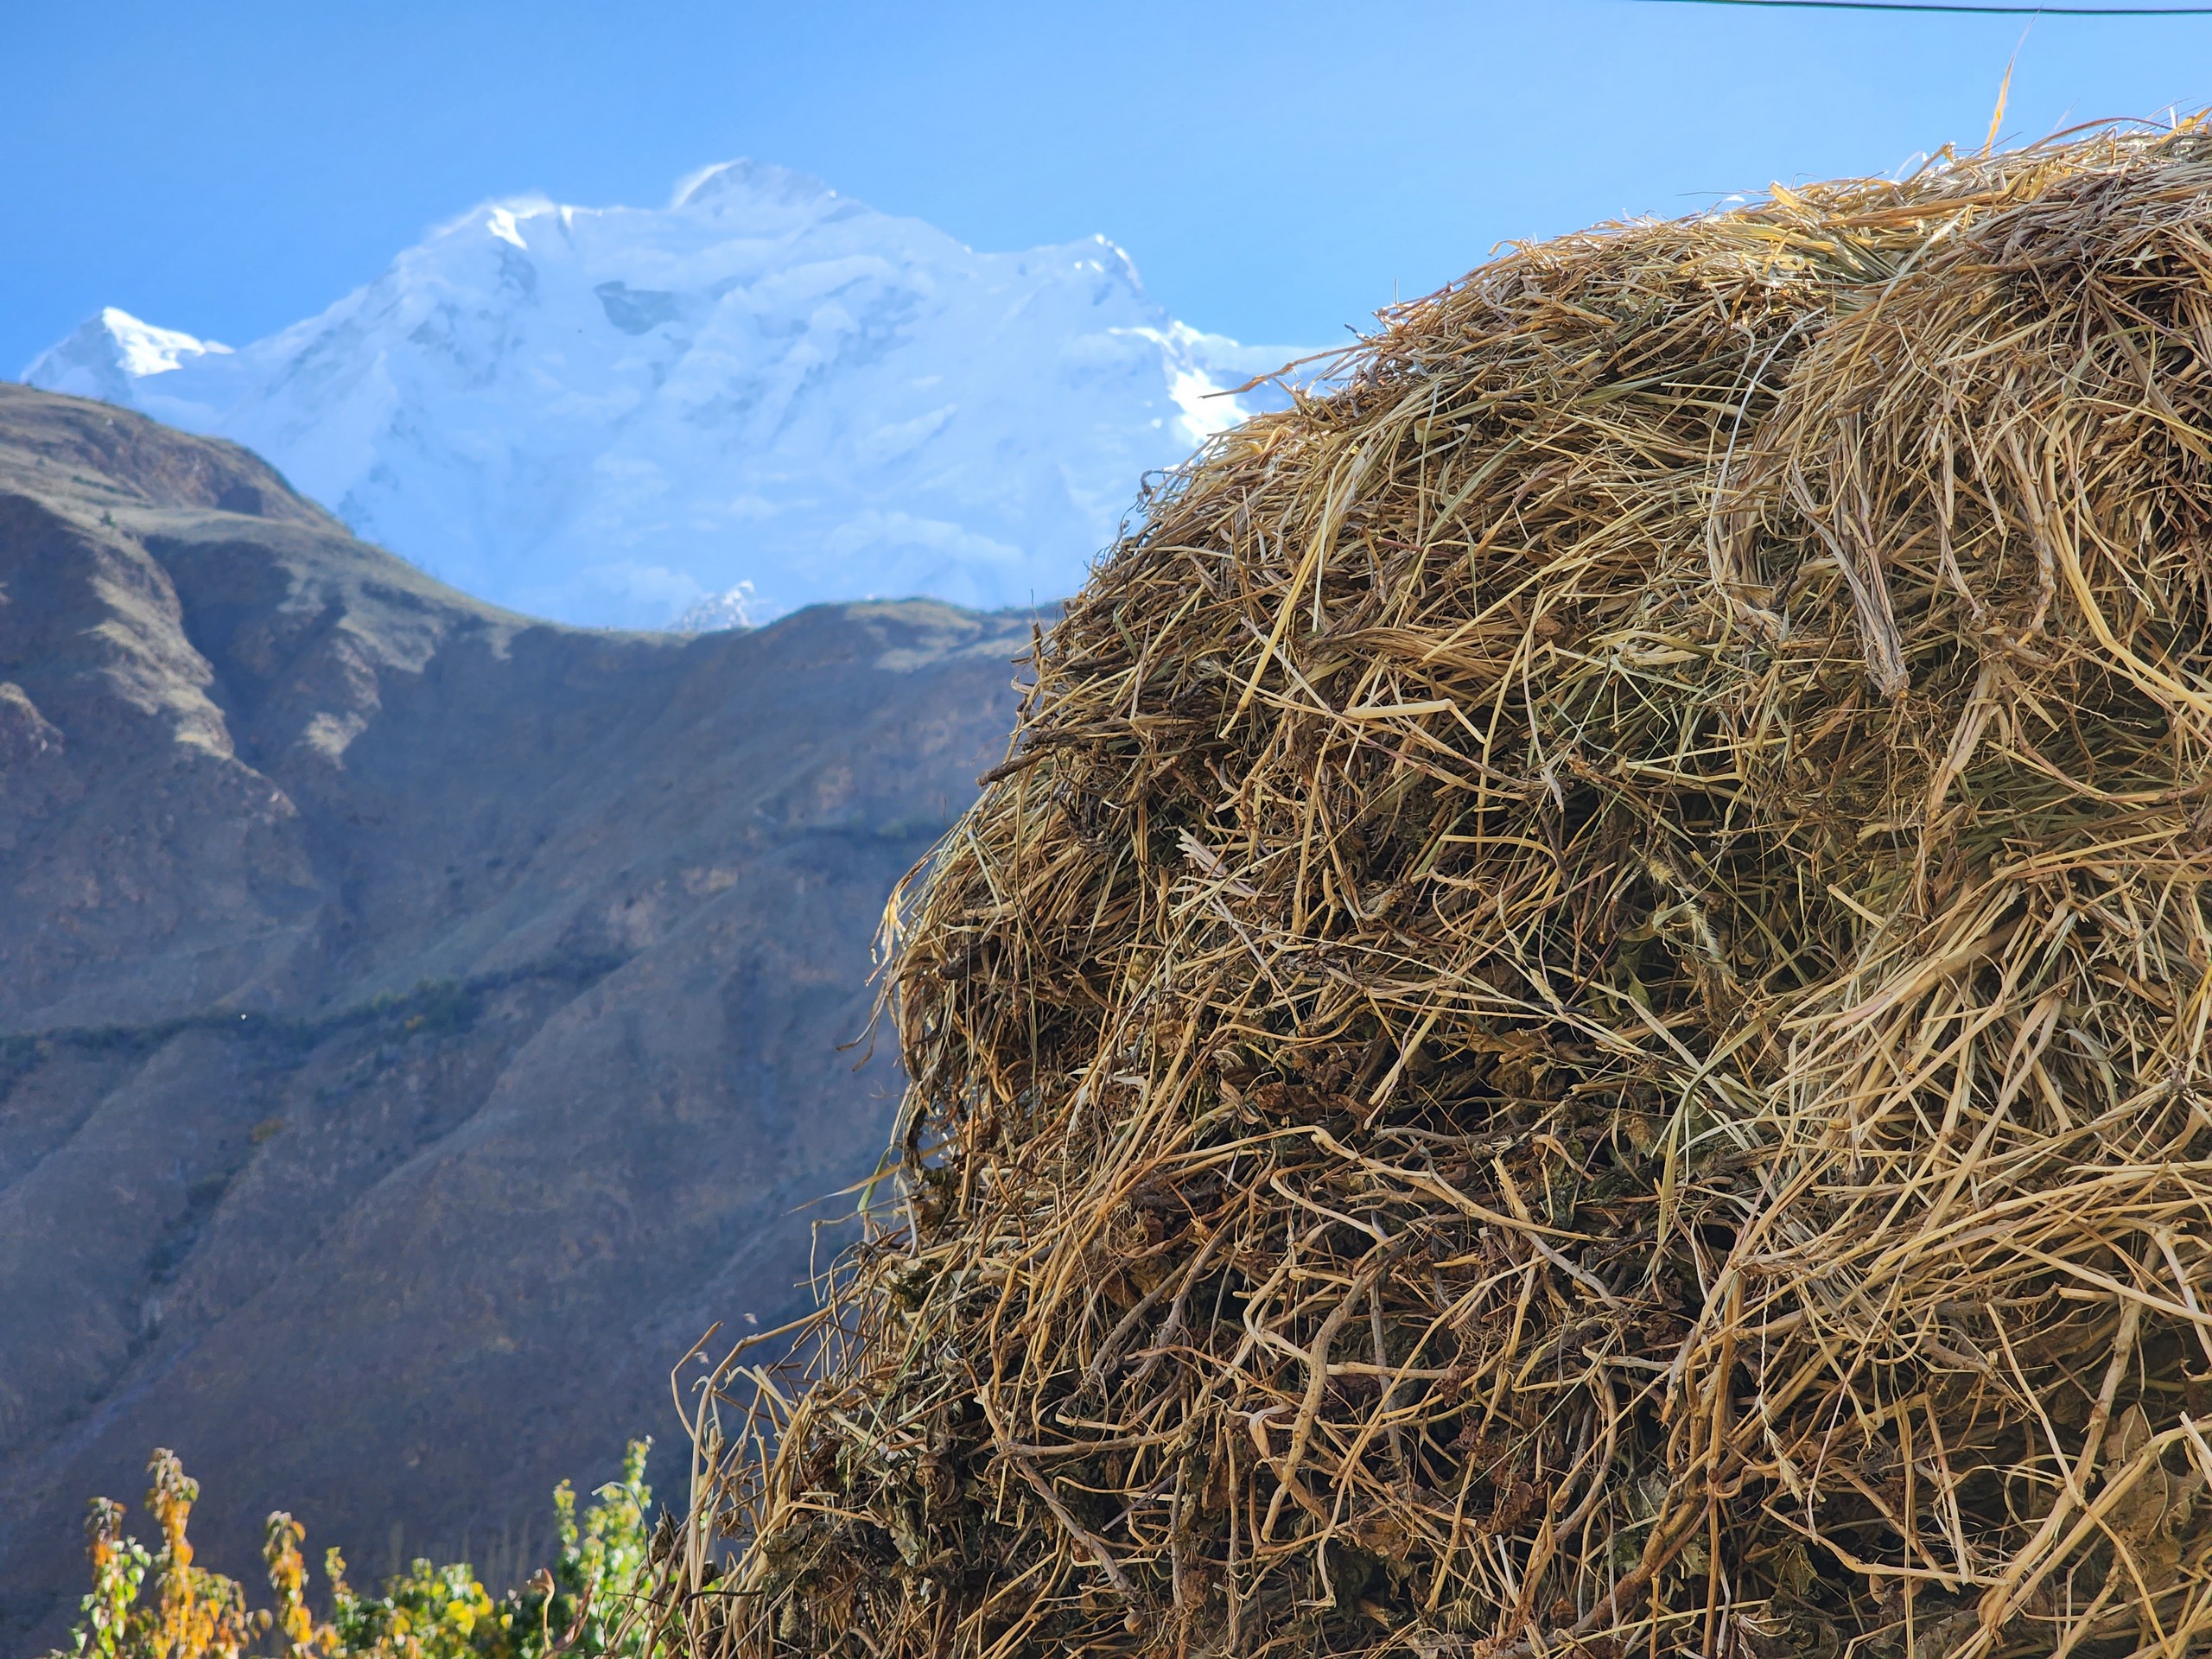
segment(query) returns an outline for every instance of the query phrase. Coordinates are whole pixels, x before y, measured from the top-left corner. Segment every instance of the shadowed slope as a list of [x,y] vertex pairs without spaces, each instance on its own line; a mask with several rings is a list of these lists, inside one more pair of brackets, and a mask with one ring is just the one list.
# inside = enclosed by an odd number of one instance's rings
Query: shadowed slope
[[250,1563],[261,1514],[281,1502],[373,1577],[388,1559],[537,1513],[555,1478],[611,1465],[625,1433],[671,1430],[666,1369],[711,1319],[781,1315],[806,1267],[807,1220],[792,1209],[871,1163],[884,1127],[887,1072],[836,1050],[866,1024],[871,938],[886,893],[1002,753],[1024,622],[920,602],[820,608],[755,633],[680,638],[552,627],[475,603],[347,534],[251,455],[103,406],[0,385],[0,1649],[36,1648],[74,1602],[76,1514],[92,1491],[135,1491],[148,1446],[173,1444],[207,1485],[206,1557],[234,1571]]

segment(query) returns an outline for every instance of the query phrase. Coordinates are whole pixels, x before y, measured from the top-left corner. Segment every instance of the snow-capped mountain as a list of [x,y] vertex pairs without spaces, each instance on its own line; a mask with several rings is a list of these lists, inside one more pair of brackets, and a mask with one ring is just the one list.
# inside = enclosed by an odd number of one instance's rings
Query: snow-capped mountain
[[1200,333],[1175,321],[1147,296],[1128,256],[1103,238],[1017,253],[976,253],[927,224],[878,212],[790,170],[741,161],[695,175],[664,209],[578,208],[533,197],[487,205],[444,226],[322,314],[238,350],[105,309],[24,372],[31,385],[105,399],[253,448],[365,536],[494,603],[568,621],[658,627],[681,614],[760,621],[813,601],[925,594],[986,608],[1069,594],[1134,500],[1139,480],[1250,410],[1223,391],[1296,354]]

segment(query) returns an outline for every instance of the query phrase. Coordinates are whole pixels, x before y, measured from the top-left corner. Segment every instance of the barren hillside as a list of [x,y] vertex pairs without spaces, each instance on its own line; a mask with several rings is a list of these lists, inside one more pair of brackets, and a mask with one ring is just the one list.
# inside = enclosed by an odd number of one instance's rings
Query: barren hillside
[[918,602],[810,609],[759,632],[682,637],[570,630],[486,607],[355,539],[248,454],[92,403],[0,385],[0,1652],[42,1647],[74,1611],[78,1514],[94,1491],[137,1500],[148,1447],[172,1444],[206,1484],[204,1560],[245,1571],[261,1515],[282,1503],[371,1576],[421,1547],[499,1553],[485,1534],[538,1513],[556,1478],[605,1478],[626,1431],[671,1435],[667,1368],[711,1320],[771,1322],[798,1300],[814,1198],[871,1165],[890,1100],[884,1062],[837,1051],[866,1025],[871,938],[888,887],[973,795],[976,772],[1001,756],[1026,620]]

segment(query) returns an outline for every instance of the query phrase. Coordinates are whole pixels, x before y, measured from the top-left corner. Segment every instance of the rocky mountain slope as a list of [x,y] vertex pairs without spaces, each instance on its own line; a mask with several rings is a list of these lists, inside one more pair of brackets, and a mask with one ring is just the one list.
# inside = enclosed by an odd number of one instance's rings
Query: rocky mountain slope
[[696,601],[747,583],[753,620],[817,601],[924,594],[984,607],[1032,603],[1071,594],[1134,501],[1137,481],[1248,411],[1223,391],[1295,353],[1199,334],[1147,296],[1128,256],[1102,238],[1017,253],[976,253],[927,224],[878,212],[800,174],[741,161],[696,175],[664,209],[575,207],[534,198],[489,204],[445,226],[324,313],[236,351],[107,309],[29,367],[30,384],[133,406],[182,427],[245,442],[356,530],[474,594],[563,620],[659,626]]
[[137,1501],[148,1447],[172,1444],[206,1484],[204,1560],[249,1570],[260,1515],[282,1503],[372,1577],[420,1547],[497,1557],[560,1476],[606,1478],[626,1432],[661,1435],[663,1481],[680,1481],[668,1369],[711,1321],[770,1323],[801,1301],[815,1198],[868,1167],[882,1139],[893,1084],[883,1059],[837,1050],[866,1026],[871,939],[887,888],[972,796],[976,772],[1001,757],[1027,620],[917,602],[812,608],[760,631],[685,637],[578,631],[489,608],[357,540],[248,454],[99,404],[0,387],[0,1653],[37,1651],[74,1612],[80,1506],[96,1491]]

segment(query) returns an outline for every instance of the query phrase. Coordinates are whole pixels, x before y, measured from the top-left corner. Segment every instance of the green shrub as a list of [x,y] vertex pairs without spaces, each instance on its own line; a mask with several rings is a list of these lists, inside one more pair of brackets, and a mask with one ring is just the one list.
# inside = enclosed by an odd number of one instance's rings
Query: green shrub
[[440,1566],[420,1558],[372,1597],[354,1591],[338,1549],[325,1554],[332,1616],[318,1624],[310,1610],[302,1526],[281,1510],[267,1521],[264,1556],[273,1605],[251,1611],[238,1582],[194,1565],[186,1525],[199,1490],[172,1452],[158,1449],[150,1462],[147,1507],[162,1531],[162,1548],[153,1554],[122,1532],[124,1506],[105,1497],[93,1499],[86,1524],[93,1581],[69,1646],[47,1659],[238,1659],[251,1652],[283,1659],[642,1659],[649,1642],[644,1605],[651,1562],[646,1520],[652,1497],[644,1476],[650,1440],[636,1440],[626,1448],[621,1478],[601,1487],[580,1518],[572,1486],[563,1480],[553,1494],[560,1548],[556,1560],[522,1586],[494,1599],[466,1562]]

